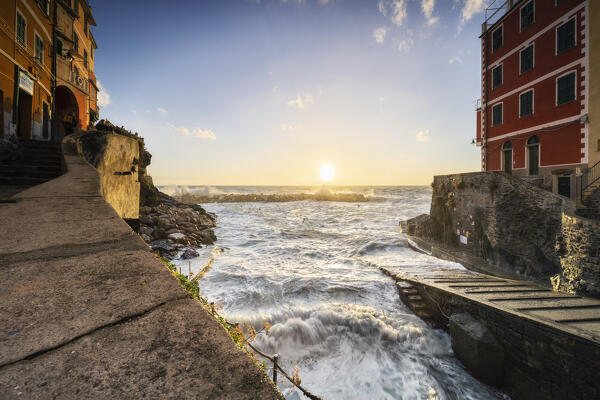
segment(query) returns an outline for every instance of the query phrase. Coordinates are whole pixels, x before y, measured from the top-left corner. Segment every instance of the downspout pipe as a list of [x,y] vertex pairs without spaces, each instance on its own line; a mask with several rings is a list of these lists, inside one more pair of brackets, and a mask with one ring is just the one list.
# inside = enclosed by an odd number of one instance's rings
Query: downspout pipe
[[55,102],[56,104],[55,92],[57,84],[56,78],[57,70],[57,58],[56,50],[57,36],[56,32],[57,22],[57,9],[56,0],[52,0],[52,67],[52,74],[51,95],[52,99],[51,110],[52,119],[51,128],[51,140],[56,140],[56,123],[57,125],[56,116],[56,109]]

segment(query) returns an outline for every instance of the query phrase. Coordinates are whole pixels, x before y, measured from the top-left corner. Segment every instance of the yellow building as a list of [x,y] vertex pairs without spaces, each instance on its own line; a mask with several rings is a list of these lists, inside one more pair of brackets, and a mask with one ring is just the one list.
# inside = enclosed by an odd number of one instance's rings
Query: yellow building
[[68,132],[87,128],[90,123],[90,114],[97,116],[97,92],[94,71],[94,52],[97,47],[89,28],[96,24],[87,0],[0,0],[0,110],[0,136],[17,135],[20,139],[51,140],[58,141]]
[[590,137],[590,155],[589,166],[592,167],[600,162],[600,1],[590,1],[590,13],[589,34],[590,38],[589,43],[590,47],[589,62],[590,83],[589,90],[589,105]]

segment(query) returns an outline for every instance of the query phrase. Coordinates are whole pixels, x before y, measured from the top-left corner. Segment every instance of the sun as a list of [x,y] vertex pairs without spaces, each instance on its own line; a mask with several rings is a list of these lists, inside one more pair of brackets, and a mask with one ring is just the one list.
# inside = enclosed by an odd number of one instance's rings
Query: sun
[[334,168],[330,165],[326,164],[328,165],[323,165],[320,169],[320,177],[322,181],[327,182],[331,181],[334,177],[335,176],[335,172]]

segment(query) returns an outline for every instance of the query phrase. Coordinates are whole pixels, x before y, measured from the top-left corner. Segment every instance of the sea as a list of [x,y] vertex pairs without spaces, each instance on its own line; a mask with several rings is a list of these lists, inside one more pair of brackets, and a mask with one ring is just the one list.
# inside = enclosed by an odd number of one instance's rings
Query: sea
[[[509,399],[505,394],[473,378],[454,356],[449,335],[442,330],[433,328],[416,316],[400,301],[394,282],[378,269],[384,267],[405,272],[453,268],[464,269],[460,264],[444,261],[412,250],[399,227],[399,221],[429,212],[432,188],[424,186],[372,187],[206,187],[168,186],[160,189],[167,193],[233,194],[304,193],[327,190],[333,193],[359,193],[368,197],[366,202],[315,201],[311,200],[271,203],[260,202],[206,203],[201,206],[217,215],[216,244],[199,249],[200,257],[190,260],[173,260],[184,273],[197,274],[212,257],[213,261],[200,282],[200,294],[223,307],[221,312],[229,321],[252,325],[259,332],[251,343],[265,353],[277,354],[284,369],[292,374],[296,367],[303,387],[324,399]],[[280,376],[277,385],[287,399],[304,399],[303,394]],[[262,328],[265,321],[270,325],[269,332]]]

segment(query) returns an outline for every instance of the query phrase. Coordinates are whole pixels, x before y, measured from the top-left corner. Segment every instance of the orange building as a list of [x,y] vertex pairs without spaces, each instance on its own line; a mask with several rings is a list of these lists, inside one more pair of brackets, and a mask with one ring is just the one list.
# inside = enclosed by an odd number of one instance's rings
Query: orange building
[[59,141],[68,132],[86,128],[97,117],[98,109],[96,101],[97,95],[96,81],[94,73],[94,52],[97,47],[89,27],[96,24],[87,0],[0,0],[0,110],[0,137],[15,135],[21,139],[48,140]]

